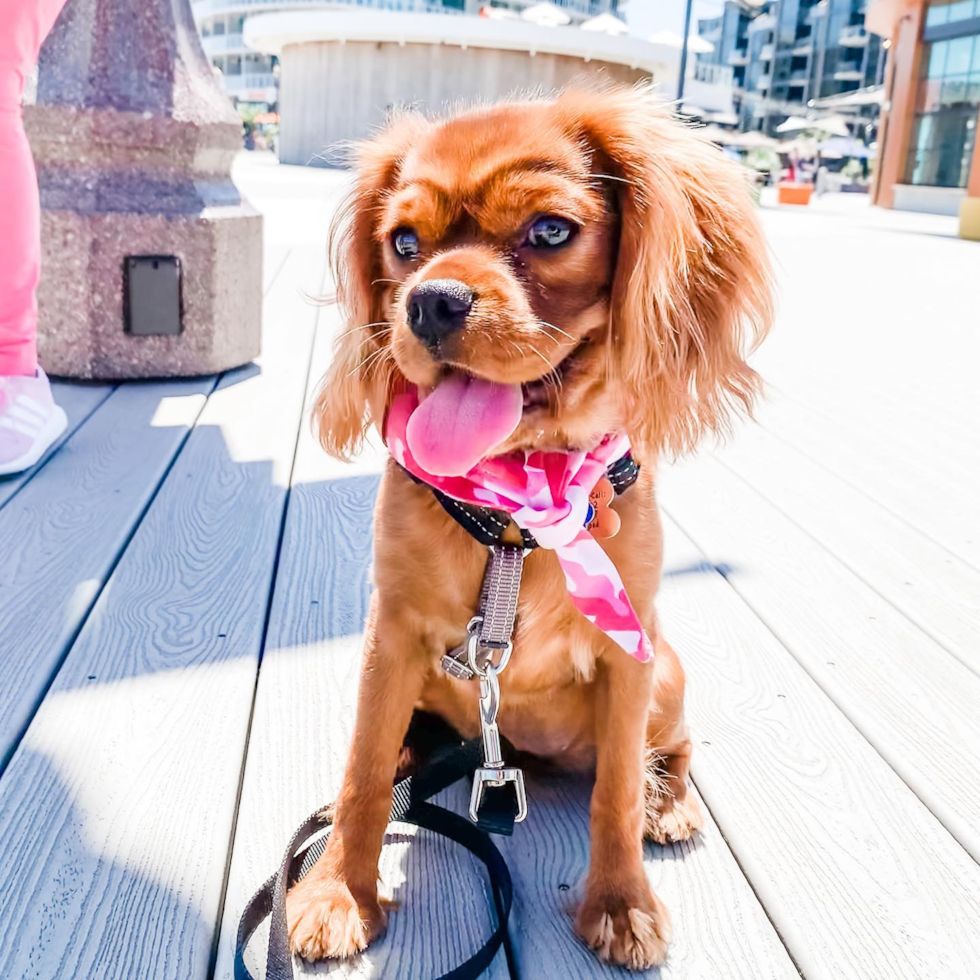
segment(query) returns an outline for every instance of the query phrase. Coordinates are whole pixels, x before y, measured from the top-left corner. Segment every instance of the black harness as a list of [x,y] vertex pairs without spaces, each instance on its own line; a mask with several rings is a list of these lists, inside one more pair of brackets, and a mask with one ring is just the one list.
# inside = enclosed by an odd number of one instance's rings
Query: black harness
[[[489,547],[499,544],[510,523],[510,517],[506,512],[463,503],[430,486],[403,468],[404,473],[416,483],[428,488],[449,516],[479,543]],[[618,496],[624,493],[638,478],[640,466],[628,452],[608,467],[606,475]],[[539,546],[527,529],[520,529],[525,550],[531,550]]]

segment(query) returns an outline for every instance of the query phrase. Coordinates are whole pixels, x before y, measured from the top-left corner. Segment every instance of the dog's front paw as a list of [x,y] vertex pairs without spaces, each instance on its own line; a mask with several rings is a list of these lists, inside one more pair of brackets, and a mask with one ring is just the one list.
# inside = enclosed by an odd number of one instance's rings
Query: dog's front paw
[[385,914],[377,899],[357,901],[346,883],[328,875],[318,875],[315,869],[289,891],[286,901],[286,915],[291,947],[294,952],[311,962],[326,958],[346,958],[364,950],[373,939],[384,931],[386,923]]
[[689,839],[703,827],[703,818],[698,800],[692,793],[688,793],[683,800],[678,800],[671,796],[658,798],[648,810],[645,818],[644,837],[662,844],[668,844]]
[[661,964],[665,961],[671,930],[670,917],[665,906],[653,893],[645,882],[621,894],[598,896],[589,895],[579,910],[575,924],[576,932],[597,954],[602,960],[636,970],[645,969]]

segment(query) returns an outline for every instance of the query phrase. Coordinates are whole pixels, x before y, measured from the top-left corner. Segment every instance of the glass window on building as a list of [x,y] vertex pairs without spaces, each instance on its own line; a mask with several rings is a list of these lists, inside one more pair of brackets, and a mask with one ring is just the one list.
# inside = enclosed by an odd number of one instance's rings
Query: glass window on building
[[227,57],[225,75],[240,75],[242,72],[241,57],[237,55]]
[[980,0],[940,0],[940,2],[930,2],[926,17],[926,26],[930,27],[954,23],[976,17],[980,17]]
[[228,29],[229,34],[241,34],[243,30],[243,26],[245,18],[244,16],[231,17]]
[[226,25],[224,20],[216,20],[213,24],[213,34],[216,36],[223,36],[226,32]]
[[905,178],[907,183],[930,186],[965,187],[976,142],[977,119],[980,112],[980,35],[970,35],[923,45],[922,74],[920,81]]

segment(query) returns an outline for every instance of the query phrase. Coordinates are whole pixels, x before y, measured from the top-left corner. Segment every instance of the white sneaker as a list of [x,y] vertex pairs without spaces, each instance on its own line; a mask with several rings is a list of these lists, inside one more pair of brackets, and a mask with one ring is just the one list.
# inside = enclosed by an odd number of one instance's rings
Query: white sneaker
[[67,418],[63,410],[55,404],[47,376],[39,366],[35,376],[0,376],[0,475],[7,475],[20,472],[34,465],[44,454],[67,427]]

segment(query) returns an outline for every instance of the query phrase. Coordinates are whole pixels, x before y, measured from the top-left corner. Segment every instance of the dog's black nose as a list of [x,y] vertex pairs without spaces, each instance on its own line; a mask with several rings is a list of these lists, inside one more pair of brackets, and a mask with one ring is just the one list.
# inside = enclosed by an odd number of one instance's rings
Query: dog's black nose
[[435,279],[423,282],[412,290],[408,298],[408,316],[411,330],[426,346],[434,347],[452,333],[461,329],[473,304],[473,294],[469,287],[456,279]]

